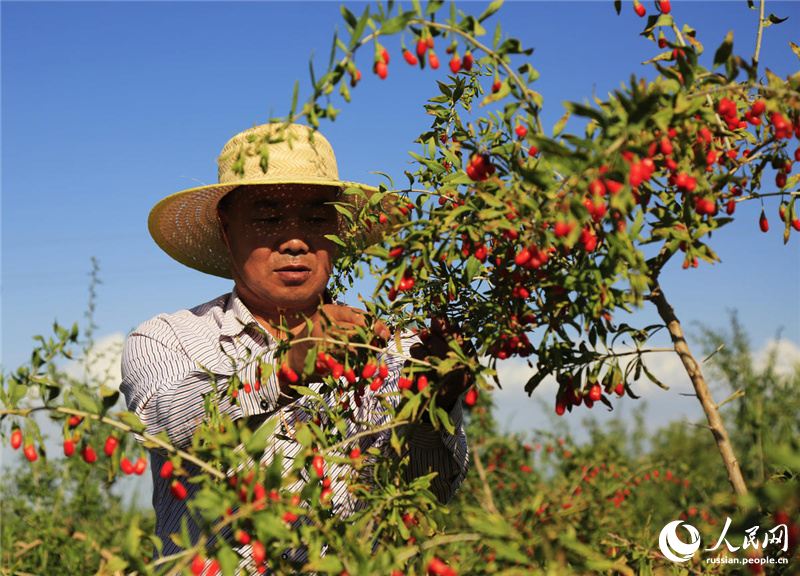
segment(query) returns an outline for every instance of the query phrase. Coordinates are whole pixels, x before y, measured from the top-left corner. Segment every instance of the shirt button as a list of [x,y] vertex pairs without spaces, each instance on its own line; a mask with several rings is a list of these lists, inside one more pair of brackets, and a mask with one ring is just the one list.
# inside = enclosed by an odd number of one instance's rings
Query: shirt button
[[261,408],[265,410],[269,409],[269,404],[267,400],[265,399],[263,400],[261,400],[260,404]]
[[289,558],[289,553],[287,552],[283,552],[281,555],[282,559],[286,560],[287,559]]

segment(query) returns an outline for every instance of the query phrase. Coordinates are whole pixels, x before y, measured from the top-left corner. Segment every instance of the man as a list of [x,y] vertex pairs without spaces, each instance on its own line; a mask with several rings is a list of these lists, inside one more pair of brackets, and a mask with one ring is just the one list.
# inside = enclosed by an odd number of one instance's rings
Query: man
[[[339,180],[333,150],[321,134],[301,125],[267,124],[239,133],[224,146],[219,162],[219,184],[184,191],[162,200],[151,212],[148,226],[157,244],[179,262],[203,272],[234,279],[233,291],[192,309],[157,316],[130,333],[123,352],[121,389],[131,410],[138,415],[151,435],[166,431],[173,445],[186,449],[205,414],[204,397],[218,386],[219,410],[235,420],[243,419],[253,426],[278,417],[282,423],[270,439],[262,461],[265,465],[282,452],[285,474],[301,447],[291,439],[294,428],[308,417],[311,400],[294,392],[297,384],[320,388],[314,377],[301,377],[307,353],[317,339],[334,339],[353,334],[358,328],[370,330],[377,340],[389,343],[377,361],[386,366],[387,374],[378,390],[367,389],[354,416],[347,424],[348,437],[364,431],[363,421],[375,427],[388,424],[388,416],[379,404],[382,398],[397,405],[398,380],[407,358],[446,354],[446,324],[435,320],[431,340],[422,346],[416,337],[394,338],[383,323],[368,324],[364,311],[331,303],[327,289],[338,247],[329,237],[341,233],[342,220],[332,203],[341,200],[341,191],[355,185],[370,195],[376,189]],[[438,472],[431,489],[442,502],[450,499],[463,481],[467,465],[467,445],[461,425],[460,394],[469,386],[469,377],[457,372],[440,382],[437,403],[449,410],[456,434],[435,430],[430,423],[421,423],[410,440],[410,475],[415,476]],[[154,483],[153,503],[156,513],[156,532],[164,544],[163,556],[181,551],[168,535],[179,532],[185,517],[194,540],[200,531],[189,515],[187,505],[198,485],[185,481],[186,499],[176,499],[170,491],[171,478],[159,474],[166,460],[163,453],[153,450],[151,464]],[[332,506],[342,517],[352,513],[354,505],[343,482],[333,482]],[[278,344],[291,334],[306,341],[292,346],[280,365],[298,378],[279,377]],[[359,436],[360,451],[387,444],[386,433]],[[244,362],[245,358],[258,357],[277,368],[263,382],[258,379],[258,362]],[[245,387],[233,399],[226,385],[234,374]],[[287,551],[294,561],[304,561],[304,551]],[[199,468],[184,465],[190,475],[201,474]],[[269,160],[264,173],[262,158]]]

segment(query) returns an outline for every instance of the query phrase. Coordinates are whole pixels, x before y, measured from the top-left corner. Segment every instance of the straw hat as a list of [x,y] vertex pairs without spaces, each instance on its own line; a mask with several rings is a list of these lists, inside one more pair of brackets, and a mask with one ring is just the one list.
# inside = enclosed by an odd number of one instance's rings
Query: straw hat
[[[148,222],[149,230],[154,240],[168,255],[185,265],[205,273],[232,279],[229,252],[223,240],[217,215],[217,206],[222,197],[239,186],[274,185],[276,194],[288,194],[298,184],[328,185],[344,190],[351,187],[357,187],[364,191],[367,197],[376,192],[377,188],[353,182],[339,180],[334,152],[328,141],[318,132],[309,127],[296,124],[264,124],[237,134],[225,145],[219,158],[218,184],[189,189],[172,195],[160,201],[151,211]],[[366,200],[359,195],[348,195],[341,198],[360,209]],[[360,238],[362,244],[373,243],[379,237],[373,232]],[[390,196],[387,196],[375,209],[390,209]],[[267,160],[266,170],[262,169],[262,152],[266,152]]]

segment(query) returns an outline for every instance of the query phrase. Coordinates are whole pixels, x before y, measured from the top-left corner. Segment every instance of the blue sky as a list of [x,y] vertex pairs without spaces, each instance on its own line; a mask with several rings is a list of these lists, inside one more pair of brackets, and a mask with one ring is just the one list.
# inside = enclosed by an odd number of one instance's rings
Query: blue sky
[[[181,190],[216,181],[216,158],[227,139],[237,132],[287,112],[295,80],[301,80],[301,98],[309,93],[308,64],[312,52],[320,69],[327,59],[335,26],[344,31],[338,2],[2,2],[2,365],[8,371],[29,358],[33,334],[48,334],[53,320],[68,324],[84,321],[92,256],[98,259],[101,269],[95,320],[99,336],[127,332],[154,315],[193,306],[230,290],[232,283],[182,267],[160,251],[148,235],[147,213],[159,199]],[[737,208],[738,221],[716,234],[713,245],[724,262],[685,272],[676,261],[663,276],[664,289],[688,330],[694,322],[725,328],[729,310],[735,308],[757,348],[779,332],[791,342],[800,343],[800,236],[783,245],[777,219],[777,200],[765,201],[772,231],[760,233],[756,202]],[[635,75],[651,74],[641,63],[656,54],[655,45],[637,35],[644,25],[626,1],[619,17],[608,2],[509,2],[491,21],[489,41],[496,20],[535,51],[530,61],[542,76],[534,87],[545,97],[544,125],[548,131],[563,113],[561,101],[591,99],[593,89],[601,97]],[[422,71],[404,64],[396,37],[385,41],[393,56],[384,82],[370,73],[371,51],[356,57],[365,77],[335,123],[321,127],[336,151],[341,177],[375,185],[381,179],[369,171],[385,172],[403,184],[413,138],[431,124],[421,106],[437,93],[436,82],[448,73],[443,45],[438,47],[442,68]],[[734,30],[735,52],[748,56],[754,49],[757,14],[743,2],[674,2],[673,15],[699,30],[707,64],[728,31]],[[798,70],[798,60],[787,44],[798,39],[799,2],[773,2],[766,9],[791,20],[765,30],[761,62],[782,77]],[[457,6],[478,15],[486,4],[468,1]],[[648,310],[636,315],[646,323],[656,317]],[[363,11],[364,3],[347,3],[355,14]]]

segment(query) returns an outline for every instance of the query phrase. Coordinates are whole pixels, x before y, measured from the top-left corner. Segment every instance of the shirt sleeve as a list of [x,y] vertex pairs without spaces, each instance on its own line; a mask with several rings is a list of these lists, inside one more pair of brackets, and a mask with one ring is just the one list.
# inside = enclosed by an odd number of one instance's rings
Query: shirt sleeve
[[[431,490],[441,502],[446,503],[454,496],[463,482],[468,468],[468,447],[465,433],[463,429],[463,414],[461,405],[458,401],[449,413],[454,426],[453,435],[443,428],[437,431],[431,423],[422,422],[412,429],[399,429],[398,433],[411,433],[407,446],[410,462],[406,474],[409,481],[433,472],[437,473],[431,484]],[[406,360],[394,353],[397,344],[393,341],[381,359],[389,368],[389,376],[381,391],[392,393],[398,392],[398,381]],[[414,335],[405,335],[401,338],[402,356],[408,356],[411,345],[419,341]],[[386,423],[386,417],[383,410],[377,409],[372,412],[372,425],[381,425]],[[394,393],[393,398],[398,399],[398,395]]]
[[226,391],[228,379],[234,372],[234,366],[229,362],[214,364],[206,355],[215,346],[206,342],[183,343],[165,319],[158,317],[141,326],[129,335],[123,349],[121,390],[125,396],[128,408],[140,418],[149,433],[154,435],[166,431],[172,444],[180,448],[187,448],[198,425],[206,416],[204,397],[214,391],[215,381],[220,412],[236,419],[273,410],[277,404],[277,383],[274,375],[256,391],[251,383],[255,382],[255,361],[239,369],[239,377],[250,385],[239,393],[237,403],[231,403]]

